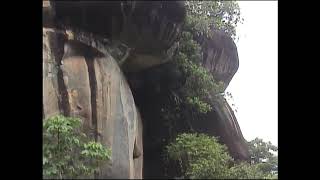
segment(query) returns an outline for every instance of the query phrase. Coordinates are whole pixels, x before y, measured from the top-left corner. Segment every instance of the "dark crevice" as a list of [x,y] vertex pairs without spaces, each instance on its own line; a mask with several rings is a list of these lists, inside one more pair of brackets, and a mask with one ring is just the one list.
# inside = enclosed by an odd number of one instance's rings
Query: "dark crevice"
[[170,108],[168,105],[174,104],[174,98],[170,97],[173,89],[178,89],[184,81],[183,76],[177,70],[173,63],[167,63],[136,73],[127,73],[125,74],[130,86],[136,104],[140,112],[143,125],[143,177],[147,179],[152,178],[170,179],[176,170],[175,165],[170,162],[168,163],[165,150],[165,147],[177,131],[175,127],[170,128],[170,123],[179,123],[179,127],[184,129],[189,127],[184,123],[174,121],[170,122],[164,118],[163,109]]
[[[97,82],[94,67],[94,57],[89,55],[88,57],[88,54],[85,58],[85,62],[86,62],[88,68],[89,82],[91,97],[91,104],[92,120],[92,124],[93,128],[94,138],[97,143],[98,140],[98,135],[97,116],[97,103],[96,99],[97,93]],[[96,171],[94,174],[94,178],[96,178],[98,177],[98,173]]]
[[[97,83],[94,66],[94,59],[99,57],[103,57],[103,54],[99,51],[81,42],[74,40],[69,40],[65,43],[64,47],[67,51],[64,55],[65,59],[66,57],[77,56],[83,56],[88,69],[89,82],[91,99],[91,117],[92,121],[91,123],[95,141],[99,140],[98,139],[97,114],[97,104],[96,100],[97,96]],[[83,107],[78,105],[77,108],[79,110],[83,109]]]
[[97,134],[98,130],[97,123],[97,105],[96,101],[97,83],[94,68],[94,59],[92,56],[88,56],[84,58],[88,68],[89,81],[91,96],[91,103],[92,119],[92,123],[94,131],[94,138],[96,142],[98,139]]
[[[65,35],[61,34],[48,33],[49,39],[49,44],[52,50],[56,52],[54,53],[52,53],[56,62],[58,68],[57,77],[58,87],[58,91],[60,96],[58,102],[58,106],[61,113],[65,116],[69,116],[70,114],[70,108],[68,100],[68,94],[67,89],[64,82],[63,77],[63,73],[60,67],[62,58],[63,58],[64,53],[64,49],[63,48],[65,43],[67,39],[66,39]],[[51,36],[56,36],[54,37],[49,37]]]
[[62,112],[64,116],[70,116],[70,106],[68,100],[68,92],[63,79],[63,74],[61,69],[59,67],[57,75],[58,85],[58,89],[60,96],[58,105],[60,110],[60,112]]

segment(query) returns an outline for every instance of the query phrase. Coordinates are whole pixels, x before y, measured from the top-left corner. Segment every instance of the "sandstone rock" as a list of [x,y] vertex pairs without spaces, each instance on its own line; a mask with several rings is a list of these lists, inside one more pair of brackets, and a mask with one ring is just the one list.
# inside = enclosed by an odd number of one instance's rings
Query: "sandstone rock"
[[54,11],[52,7],[51,2],[48,0],[43,0],[42,17],[42,22],[44,27],[53,27],[54,19]]
[[92,121],[92,115],[91,94],[92,94],[90,86],[88,68],[84,57],[80,56],[74,56],[63,60],[63,65],[59,66],[62,70],[63,74],[63,79],[68,95],[68,102],[70,110],[70,115],[76,117],[80,117],[85,119],[84,124],[87,129],[93,128]]
[[48,116],[50,116],[55,115],[59,110],[59,99],[58,84],[57,71],[58,71],[57,67],[57,63],[55,60],[55,56],[51,53],[54,53],[53,48],[49,42],[49,38],[48,31],[44,31],[43,34],[43,106],[43,112],[45,120]]
[[[142,125],[140,116],[135,104],[131,91],[123,74],[114,59],[109,55],[100,54],[91,47],[87,46],[87,49],[80,51],[74,48],[86,46],[69,43],[70,51],[79,53],[69,54],[63,53],[64,43],[68,42],[66,36],[63,32],[44,28],[43,41],[44,46],[43,49],[43,95],[44,117],[47,118],[55,114],[64,114],[68,116],[80,117],[83,121],[85,127],[88,132],[92,132],[92,136],[97,140],[111,149],[112,153],[111,161],[107,164],[101,167],[101,173],[96,176],[96,178],[142,178],[142,161],[143,157],[142,140]],[[56,70],[51,70],[53,66]]]

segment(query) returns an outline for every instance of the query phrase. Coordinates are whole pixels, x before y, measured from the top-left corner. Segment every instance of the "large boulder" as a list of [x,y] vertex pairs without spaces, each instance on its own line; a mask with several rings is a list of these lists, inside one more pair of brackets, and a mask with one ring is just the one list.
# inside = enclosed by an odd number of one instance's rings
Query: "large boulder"
[[56,24],[69,27],[76,28],[99,35],[105,38],[109,38],[113,41],[122,42],[132,49],[129,57],[123,65],[122,69],[127,72],[136,72],[169,61],[178,45],[176,41],[181,31],[181,27],[184,21],[186,12],[183,1],[150,1],[146,2],[140,1],[84,1],[80,2],[64,1],[53,1],[52,8],[55,18]]
[[135,104],[130,88],[116,61],[111,56],[106,53],[104,54],[93,48],[77,41],[68,41],[66,33],[53,29],[43,28],[43,107],[44,119],[52,116],[56,114],[63,114],[67,116],[80,117],[83,121],[83,125],[87,133],[92,135],[95,139],[108,147],[112,149],[112,154],[111,161],[101,168],[101,173],[96,176],[96,178],[142,178],[143,155],[142,136],[142,124],[140,116]]
[[[218,95],[212,103],[213,109],[214,110],[203,116],[203,121],[194,123],[197,131],[202,132],[219,137],[221,142],[227,145],[229,151],[234,158],[238,160],[250,160],[248,146],[243,136],[235,115],[228,103],[222,96]],[[223,91],[227,88],[229,84],[239,67],[239,59],[236,45],[232,38],[226,34],[220,31],[213,31],[213,37],[209,38],[208,37],[198,36],[197,41],[201,44],[203,55],[202,60],[202,64],[213,76],[215,80],[223,82]]]
[[224,89],[226,89],[234,75],[237,71],[239,67],[239,61],[237,49],[236,45],[231,37],[222,32],[215,31],[212,38],[202,38],[201,43],[203,55],[202,61],[202,65],[209,71],[210,71],[213,76],[216,80],[224,82]]

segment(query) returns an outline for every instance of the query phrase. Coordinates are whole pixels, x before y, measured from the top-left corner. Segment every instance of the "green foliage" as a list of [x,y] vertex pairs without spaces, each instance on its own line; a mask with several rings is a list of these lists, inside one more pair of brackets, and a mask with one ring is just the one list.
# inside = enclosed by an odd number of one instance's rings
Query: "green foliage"
[[265,142],[261,139],[257,138],[248,143],[249,145],[249,151],[252,158],[251,165],[250,165],[246,163],[241,163],[237,165],[236,165],[230,169],[230,178],[246,179],[250,178],[257,179],[278,179],[277,174],[278,158],[272,153],[269,151],[277,151],[277,147],[271,144],[271,142]]
[[271,144],[271,142],[264,142],[262,139],[256,138],[255,139],[251,141],[248,143],[249,147],[249,151],[251,156],[253,159],[253,163],[259,163],[263,161],[261,160],[267,159],[274,156],[272,152],[270,151],[277,151],[278,149],[277,147]]
[[207,113],[207,112],[212,110],[212,107],[207,103],[200,100],[199,99],[198,97],[187,97],[187,101],[190,105],[194,106],[202,113]]
[[[179,111],[181,103],[186,105],[187,109],[196,110],[200,113],[206,113],[212,110],[210,103],[216,94],[222,93],[223,83],[217,82],[211,74],[201,65],[202,51],[201,46],[196,40],[200,36],[215,38],[212,29],[223,31],[234,39],[236,36],[236,27],[240,21],[240,10],[236,1],[186,1],[187,11],[187,15],[185,24],[179,42],[179,48],[174,58],[178,68],[183,72],[186,78],[186,82],[177,95],[178,99],[177,108],[165,108],[165,112],[164,119],[172,119],[186,117],[179,115]],[[179,134],[175,140],[167,146],[168,157],[173,160],[179,163],[181,174],[186,178],[206,178],[215,179],[219,178],[236,179],[277,179],[277,162],[277,158],[269,151],[272,150],[276,151],[278,149],[270,143],[265,143],[258,139],[249,143],[250,152],[253,157],[254,163],[250,164],[243,162],[235,163],[226,150],[225,146],[218,143],[216,138],[201,134]],[[230,93],[225,95],[232,97]],[[267,163],[261,161],[267,159]],[[170,123],[175,122],[171,120]]]
[[266,179],[278,179],[278,174],[268,174],[263,178]]
[[180,163],[180,167],[183,175],[189,178],[222,178],[226,176],[227,172],[227,166],[231,158],[226,151],[226,147],[218,143],[216,138],[208,136],[204,134],[188,134],[184,133],[177,136],[174,142],[167,146],[168,157]]
[[237,24],[240,20],[240,10],[238,4],[234,1],[186,1],[187,14],[185,23],[179,42],[179,47],[178,51],[175,55],[174,58],[178,68],[183,72],[186,78],[186,81],[180,93],[178,93],[183,103],[189,106],[191,110],[195,110],[200,113],[206,113],[212,110],[210,103],[217,93],[221,93],[223,89],[223,83],[216,81],[210,72],[202,66],[201,62],[202,54],[200,44],[194,39],[198,36],[204,36],[211,37],[212,29],[217,29],[223,31],[231,36],[235,36],[235,29]]
[[277,179],[277,174],[269,172],[265,172],[263,168],[268,168],[268,164],[265,163],[249,164],[247,162],[243,162],[235,163],[229,154],[228,154],[226,146],[219,144],[216,138],[208,136],[204,134],[190,134],[184,133],[177,136],[175,140],[167,146],[168,157],[173,160],[179,162],[180,168],[183,178],[200,179],[270,179]]
[[209,99],[214,97],[215,94],[222,92],[223,84],[214,80],[213,76],[201,65],[200,60],[201,57],[200,52],[201,49],[199,44],[192,39],[193,35],[189,32],[183,31],[180,41],[180,45],[178,53],[175,55],[176,63],[178,67],[184,74],[186,78],[186,82],[182,90],[182,96],[185,103],[190,105],[200,112],[202,113],[206,113],[212,109],[211,105],[208,102]]
[[77,118],[66,117],[59,115],[46,119],[43,124],[43,174],[44,178],[60,178],[58,179],[67,178],[88,177],[98,171],[98,167],[103,163],[110,159],[111,155],[111,151],[103,146],[99,143],[90,140],[85,134],[81,132],[81,120]]
[[236,28],[237,24],[242,22],[242,19],[240,17],[240,9],[238,3],[235,1],[191,1],[187,0],[186,3],[187,13],[186,20],[186,24],[185,26],[188,31],[194,32],[198,35],[204,35],[208,37],[212,37],[213,35],[211,29],[221,30],[230,36],[230,37],[235,38],[236,34]]
[[232,179],[278,179],[277,174],[275,174],[265,170],[269,168],[270,164],[266,163],[250,164],[242,162],[230,168],[229,174],[229,178]]
[[238,164],[237,164],[230,168],[229,173],[229,178],[232,179],[263,179],[264,177],[264,175],[256,165],[251,165],[247,163],[243,162],[242,162]]
[[252,164],[256,165],[259,169],[261,171],[262,171],[265,176],[270,176],[275,177],[277,176],[278,168],[278,158],[274,153],[273,155],[272,151],[277,152],[278,148],[270,142],[264,142],[262,139],[256,138],[255,139],[249,142],[248,141],[249,148],[249,152],[252,159]]

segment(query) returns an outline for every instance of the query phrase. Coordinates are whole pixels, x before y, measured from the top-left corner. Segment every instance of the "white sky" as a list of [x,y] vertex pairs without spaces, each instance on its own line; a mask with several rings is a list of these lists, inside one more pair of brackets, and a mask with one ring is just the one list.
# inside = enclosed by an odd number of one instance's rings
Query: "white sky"
[[243,24],[238,25],[237,32],[239,39],[237,45],[239,60],[239,69],[231,81],[227,91],[232,93],[235,104],[237,108],[236,116],[245,139],[249,141],[257,137],[264,139],[266,141],[271,141],[274,145],[278,145],[278,1],[239,1],[241,15],[244,19]]

